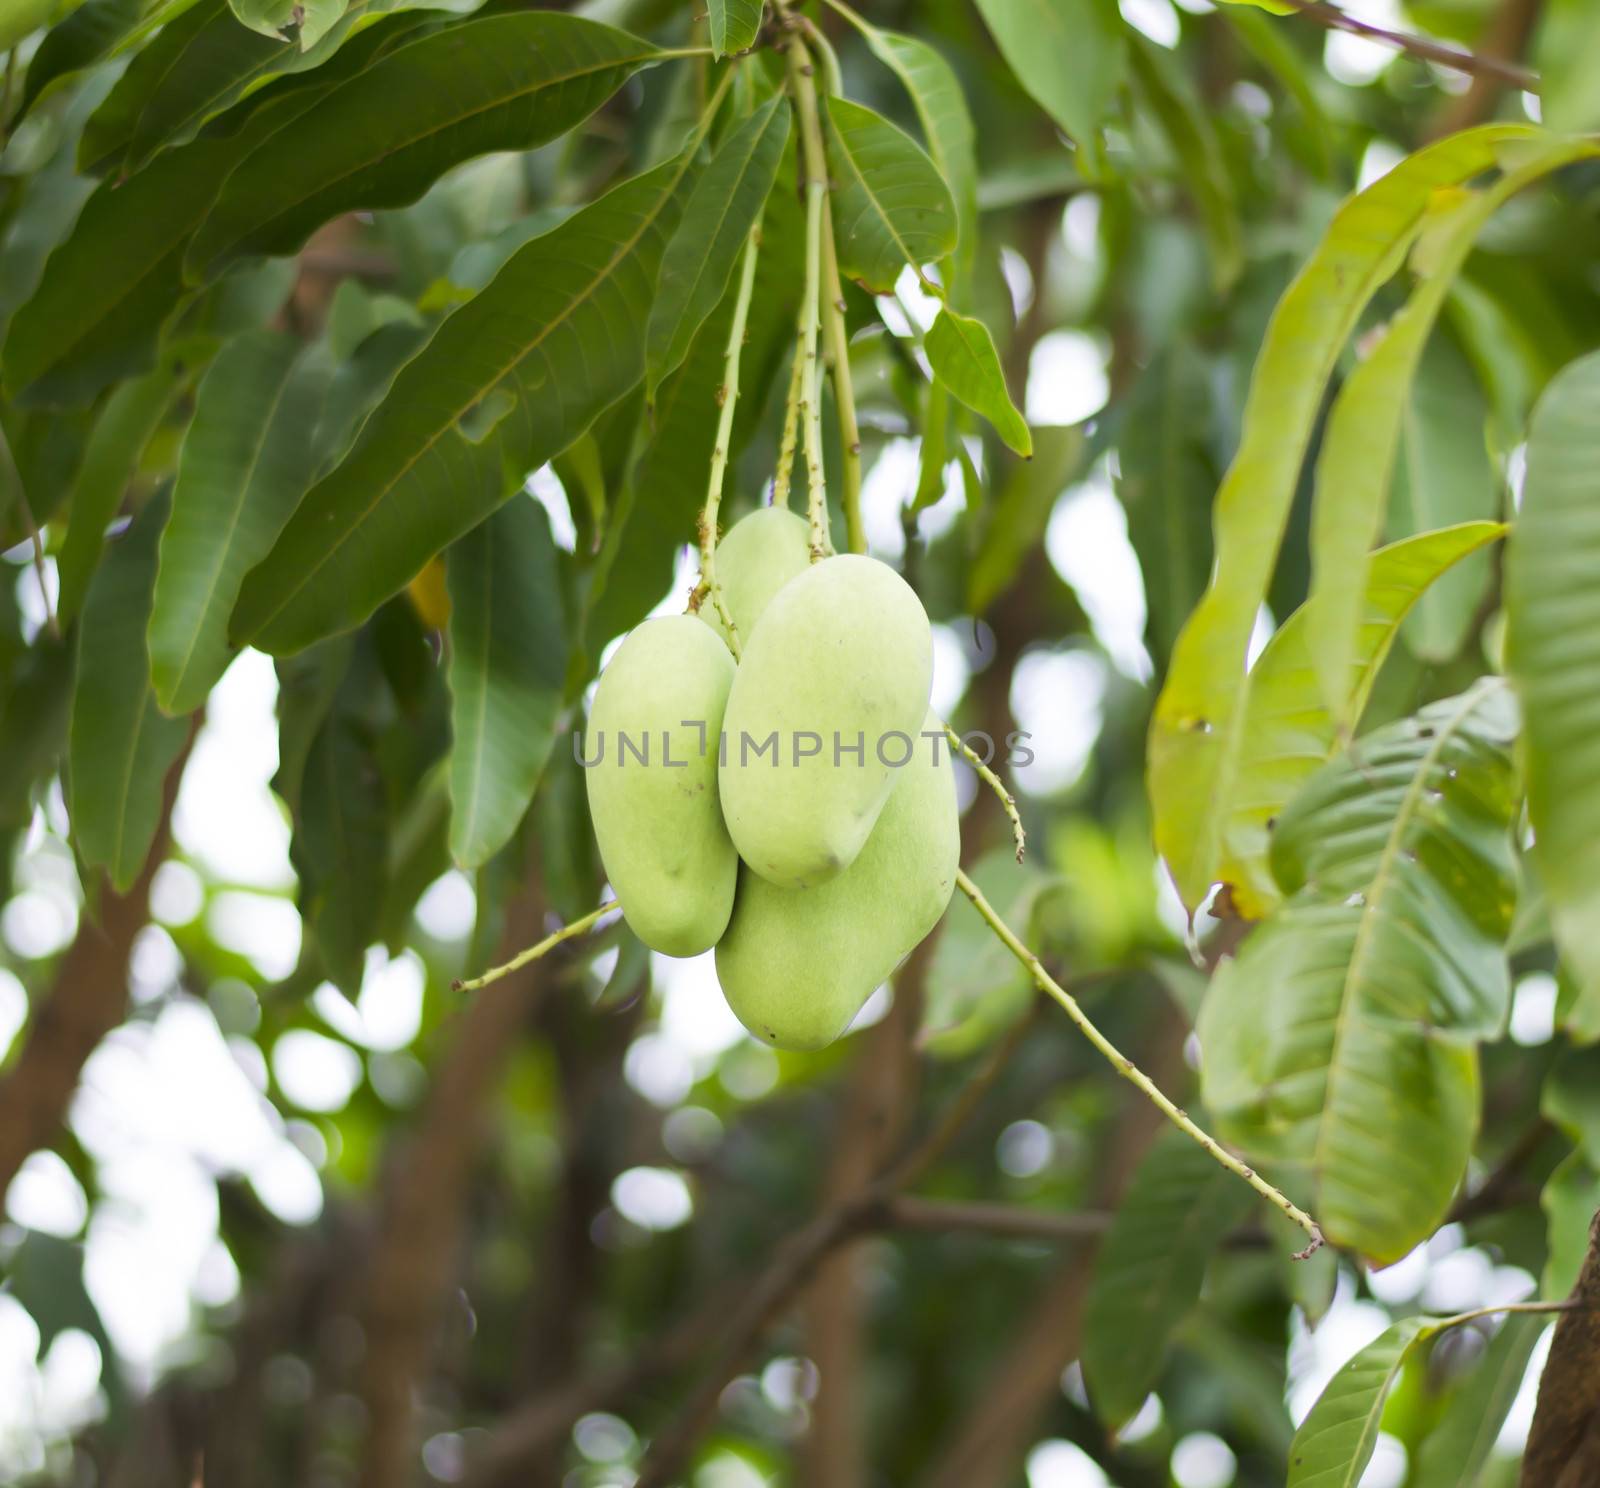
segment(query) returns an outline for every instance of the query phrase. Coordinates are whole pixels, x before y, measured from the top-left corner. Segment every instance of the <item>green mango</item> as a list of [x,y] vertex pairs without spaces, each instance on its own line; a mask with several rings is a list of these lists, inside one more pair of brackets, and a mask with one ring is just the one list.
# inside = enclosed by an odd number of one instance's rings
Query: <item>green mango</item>
[[[776,592],[810,566],[809,525],[803,517],[782,507],[762,507],[743,518],[725,533],[716,549],[716,573],[725,603],[743,644]],[[727,643],[728,635],[715,602],[707,597],[697,613]]]
[[591,706],[581,754],[591,817],[603,865],[630,928],[652,950],[679,957],[700,954],[716,943],[727,925],[734,899],[738,861],[718,804],[716,747],[736,664],[724,643],[690,614],[647,619],[629,634],[601,675]]
[[[849,867],[826,884],[806,889],[780,889],[744,867],[733,916],[716,950],[716,969],[726,1000],[744,1025],[761,1040],[783,1049],[821,1049],[843,1034],[869,996],[938,923],[953,893],[960,849],[957,799],[948,743],[942,737],[919,740],[911,763],[895,772],[896,784],[863,850]],[[934,731],[938,721],[929,713],[925,726]]]
[[895,766],[918,744],[931,687],[932,651],[929,621],[915,593],[892,568],[867,556],[841,555],[812,564],[777,593],[747,638],[728,703],[719,784],[724,817],[740,856],[752,870],[782,888],[816,887],[846,869],[861,851],[895,783]]

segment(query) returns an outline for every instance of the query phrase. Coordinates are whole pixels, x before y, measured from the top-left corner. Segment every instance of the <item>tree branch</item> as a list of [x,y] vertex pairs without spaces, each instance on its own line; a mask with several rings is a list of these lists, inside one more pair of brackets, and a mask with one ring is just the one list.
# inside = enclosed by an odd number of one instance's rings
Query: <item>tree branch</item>
[[1504,59],[1460,50],[1417,35],[1390,30],[1358,19],[1322,0],[1284,0],[1303,17],[1331,31],[1340,31],[1394,47],[1422,60],[1476,77],[1492,78],[1499,84],[1537,93],[1541,83],[1536,73]]
[[1539,1387],[1536,1410],[1519,1480],[1522,1488],[1590,1488],[1600,1480],[1600,1215],[1598,1211],[1591,1224],[1589,1250],[1570,1300],[1572,1309],[1561,1316]]
[[52,1143],[63,1123],[84,1064],[99,1042],[121,1022],[127,1002],[127,967],[134,939],[147,920],[149,886],[157,868],[166,856],[172,811],[198,722],[197,715],[184,746],[164,779],[158,830],[139,876],[125,895],[106,889],[93,909],[86,904],[75,939],[62,960],[52,988],[30,1020],[26,1041],[13,1067],[0,1082],[0,1198],[29,1154]]

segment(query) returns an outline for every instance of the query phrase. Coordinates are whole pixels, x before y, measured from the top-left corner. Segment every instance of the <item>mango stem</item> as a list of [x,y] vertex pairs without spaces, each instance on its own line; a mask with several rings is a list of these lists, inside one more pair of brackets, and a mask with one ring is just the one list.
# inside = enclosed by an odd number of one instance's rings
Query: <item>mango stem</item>
[[1014,797],[996,773],[972,750],[949,724],[940,722],[954,751],[962,756],[974,770],[980,779],[998,798],[1007,817],[1011,824],[1016,858],[1019,864],[1025,859],[1026,835]]
[[1222,1166],[1244,1180],[1306,1233],[1310,1244],[1294,1258],[1307,1259],[1326,1242],[1317,1222],[1254,1170],[1225,1149],[1181,1110],[1129,1059],[1120,1052],[1089,1018],[1075,998],[1048,973],[1039,959],[1004,922],[974,882],[959,868],[956,882],[998,938],[1026,970],[1038,988],[1058,1002],[1090,1042],[1122,1077],[1134,1085],[1169,1121],[1199,1145]]
[[715,554],[718,538],[718,520],[740,383],[740,361],[754,286],[759,249],[759,228],[752,228],[744,249],[740,277],[726,350],[724,377],[718,393],[719,413],[710,467],[707,496],[700,523],[701,588],[708,593],[725,628],[731,652],[737,658],[742,650],[736,627],[715,572]]
[[534,945],[523,950],[507,962],[471,979],[456,979],[452,984],[452,991],[471,991],[478,990],[509,975],[543,956],[565,941],[587,933],[602,919],[620,908],[616,901],[612,900],[550,934]]

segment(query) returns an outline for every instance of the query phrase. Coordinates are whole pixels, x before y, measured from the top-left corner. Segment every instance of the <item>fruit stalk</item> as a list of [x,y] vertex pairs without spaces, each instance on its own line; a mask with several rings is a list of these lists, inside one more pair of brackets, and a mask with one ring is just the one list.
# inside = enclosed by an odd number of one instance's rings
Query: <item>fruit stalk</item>
[[997,774],[965,743],[961,735],[947,723],[941,724],[953,750],[967,761],[981,780],[995,794],[1011,824],[1017,862],[1022,863],[1025,857],[1026,835],[1014,797]]
[[759,248],[759,228],[752,228],[743,255],[740,278],[726,351],[724,377],[718,392],[719,414],[710,467],[707,496],[700,523],[701,587],[707,591],[726,630],[730,649],[737,659],[741,649],[736,627],[715,572],[715,553],[718,537],[718,517],[740,385],[740,362],[753,291]]
[[1314,1219],[1250,1167],[1231,1154],[1178,1107],[1094,1025],[1073,996],[1048,973],[1037,956],[1012,931],[965,872],[957,870],[957,884],[995,934],[1031,976],[1037,987],[1058,1002],[1095,1048],[1174,1124],[1224,1167],[1241,1178],[1308,1234],[1309,1244],[1295,1259],[1307,1259],[1325,1243],[1322,1231]]
[[471,979],[457,979],[452,984],[453,991],[471,991],[478,990],[509,975],[543,956],[565,941],[579,936],[594,928],[601,919],[619,909],[620,905],[614,899],[601,905],[594,910],[552,933],[534,945],[523,950],[507,962]]
[[821,313],[822,227],[827,195],[827,178],[810,56],[797,34],[789,40],[789,63],[802,142],[802,170],[805,180],[806,214],[806,260],[801,325],[801,398],[799,406],[808,472],[808,509],[813,560],[828,556],[833,550],[829,533],[821,427],[821,389],[818,347]]
[[790,380],[785,402],[784,419],[772,490],[772,506],[788,509],[792,472],[799,434],[799,406],[802,398],[804,361],[800,345],[800,331],[797,325],[795,354],[792,363]]

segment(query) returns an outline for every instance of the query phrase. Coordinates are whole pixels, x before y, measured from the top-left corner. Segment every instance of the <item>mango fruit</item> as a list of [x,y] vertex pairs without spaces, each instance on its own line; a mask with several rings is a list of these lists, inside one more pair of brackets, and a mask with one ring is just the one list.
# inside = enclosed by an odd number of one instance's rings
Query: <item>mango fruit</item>
[[[810,566],[809,527],[804,517],[782,507],[763,507],[748,514],[725,533],[716,548],[716,570],[718,582],[742,645],[776,593]],[[707,597],[697,613],[725,641],[729,639],[715,601]]]
[[[753,1035],[778,1048],[804,1050],[821,1048],[842,1035],[869,996],[938,923],[952,895],[960,855],[958,808],[949,745],[942,735],[935,739],[918,739],[911,763],[893,772],[895,785],[860,855],[831,881],[813,888],[780,889],[747,868],[741,870],[734,914],[715,952],[717,975],[729,1006]],[[935,731],[938,722],[929,712],[922,726]]]
[[582,751],[589,807],[602,862],[629,927],[652,950],[679,957],[700,954],[716,943],[728,923],[736,887],[738,859],[722,819],[717,786],[717,742],[735,669],[734,659],[720,638],[689,614],[648,619],[630,633],[601,675],[590,710]]
[[778,591],[746,638],[724,718],[724,755],[718,777],[724,820],[742,859],[754,872],[780,888],[815,888],[846,870],[862,850],[900,773],[893,766],[932,741],[919,739],[931,689],[932,649],[929,621],[915,593],[892,568],[868,556],[840,555],[813,564]]

